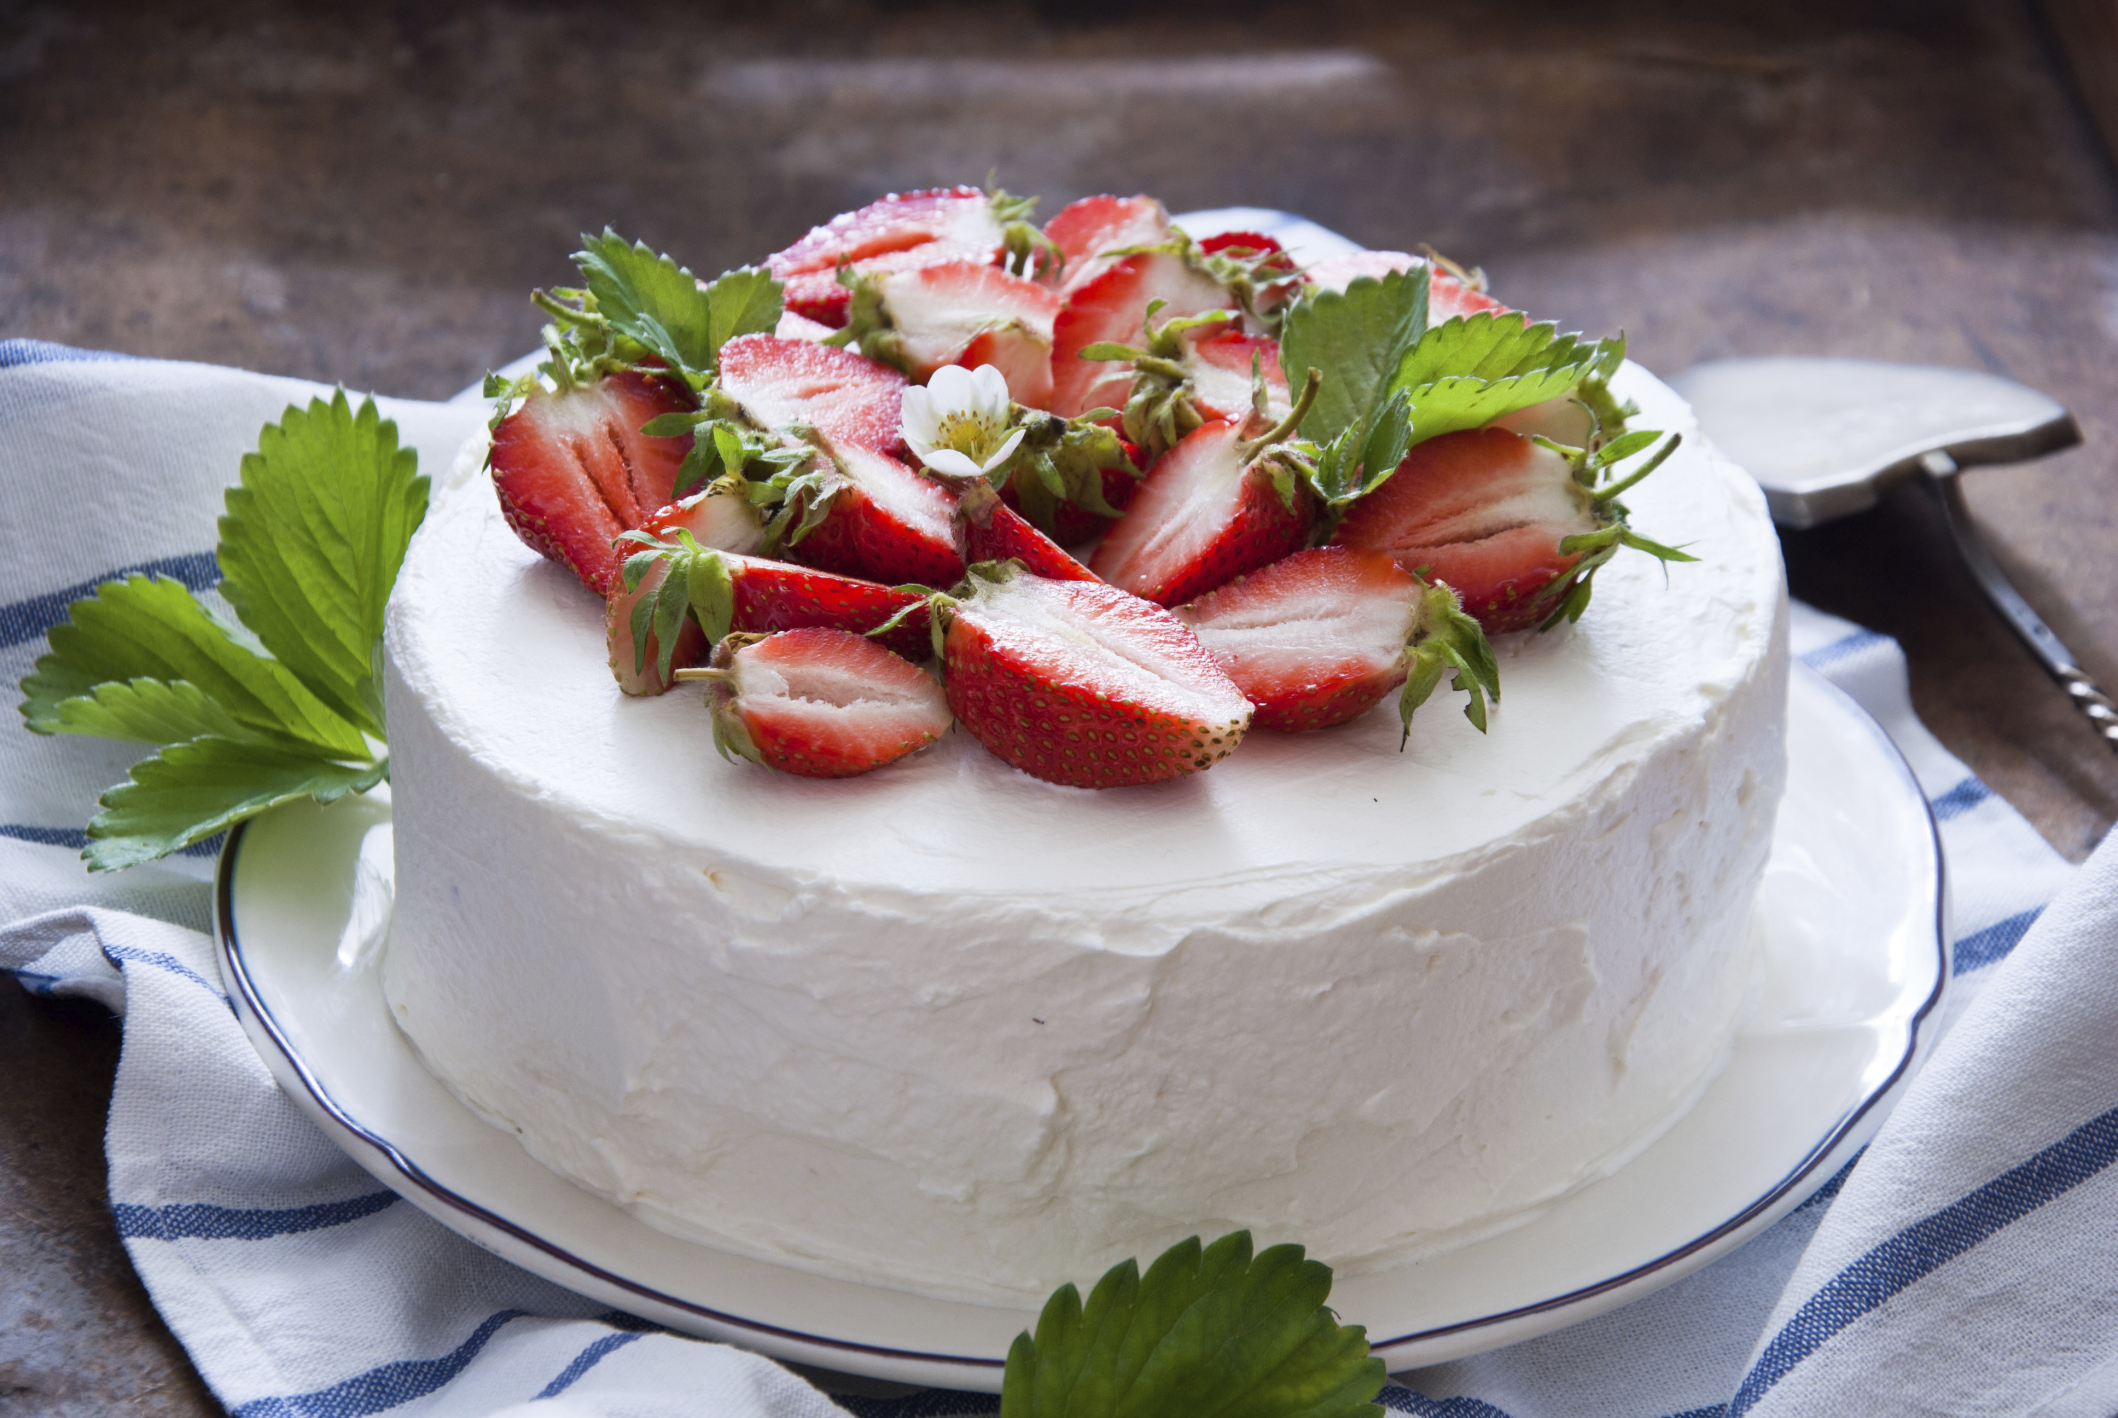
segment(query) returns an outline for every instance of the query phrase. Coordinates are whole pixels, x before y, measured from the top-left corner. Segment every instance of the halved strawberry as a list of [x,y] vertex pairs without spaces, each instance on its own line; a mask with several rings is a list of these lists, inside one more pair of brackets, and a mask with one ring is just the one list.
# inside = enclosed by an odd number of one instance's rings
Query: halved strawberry
[[948,700],[963,726],[1001,759],[1047,782],[1094,788],[1151,783],[1203,770],[1235,750],[1251,720],[1251,706],[1189,629],[1166,611],[1109,586],[1090,581],[1044,579],[1009,567],[979,569],[958,598],[936,598],[947,623],[943,652]]
[[679,530],[689,532],[699,544],[707,548],[744,553],[756,552],[765,541],[764,524],[755,506],[744,496],[738,481],[724,477],[703,490],[656,511],[645,520],[642,528],[660,539],[672,539]]
[[[1207,317],[1147,320],[1140,344],[1104,343],[1085,347],[1082,357],[1128,364],[1133,372],[1120,423],[1127,438],[1142,446],[1150,460],[1159,457],[1202,423],[1223,419],[1254,433],[1282,421],[1292,406],[1276,338],[1246,334],[1211,311]],[[1264,394],[1262,411],[1257,397],[1261,380]]]
[[953,262],[885,276],[876,284],[882,328],[861,334],[860,349],[903,370],[915,382],[924,383],[940,367],[951,364],[973,369],[989,363],[1000,370],[1016,403],[1043,409],[1050,401],[1052,329],[1061,301],[1049,288],[989,265]]
[[1632,532],[1617,495],[1657,468],[1678,446],[1674,435],[1629,475],[1598,484],[1599,475],[1661,439],[1651,431],[1636,431],[1573,459],[1506,429],[1490,427],[1439,436],[1418,445],[1379,488],[1352,504],[1332,538],[1339,544],[1375,548],[1456,588],[1469,612],[1490,635],[1578,617],[1588,602],[1590,577],[1622,547],[1631,546],[1669,562],[1695,559]]
[[746,418],[759,428],[784,429],[797,424],[811,425],[833,441],[856,444],[879,453],[893,454],[901,444],[900,417],[905,378],[899,371],[854,351],[771,335],[753,334],[728,341],[719,352],[719,389],[736,400]]
[[773,332],[780,338],[814,341],[822,341],[834,333],[833,327],[808,318],[790,310],[783,310]]
[[716,746],[729,759],[740,757],[798,776],[829,778],[853,776],[893,762],[939,739],[952,720],[942,689],[926,671],[859,635],[836,629],[808,628],[761,636],[730,634],[716,648],[711,669],[686,671],[682,678],[707,680]]
[[1291,407],[1290,391],[1279,359],[1279,341],[1268,336],[1252,336],[1233,329],[1203,329],[1186,339],[1189,357],[1187,364],[1197,408],[1203,417],[1240,423],[1253,418],[1253,368],[1262,370],[1267,394],[1266,427],[1283,419]]
[[822,521],[788,547],[787,553],[812,566],[886,583],[950,584],[962,575],[964,564],[957,550],[954,522],[954,493],[892,458],[851,443],[832,447],[840,476],[831,481],[828,510]]
[[[920,594],[792,563],[706,547],[674,537],[647,541],[629,539],[622,549],[641,558],[637,585],[612,597],[605,621],[609,660],[620,687],[628,694],[653,696],[670,688],[672,671],[701,663],[715,642],[731,632],[767,632],[821,626],[865,634],[904,612],[902,619],[878,640],[895,652],[923,661],[931,652],[927,613]],[[684,579],[668,591],[674,600],[665,606],[658,600],[671,573]],[[671,630],[673,649],[665,661],[657,625]]]
[[[673,683],[672,671],[702,664],[712,646],[695,618],[688,613],[677,616],[668,656],[663,658],[663,640],[652,625],[652,610],[672,566],[669,560],[658,560],[647,566],[632,589],[618,583],[606,606],[607,662],[622,693],[634,696],[652,696],[665,692]],[[635,609],[647,603],[649,612],[636,623]]]
[[960,186],[888,195],[857,210],[841,214],[766,260],[767,269],[784,283],[784,307],[835,328],[845,323],[851,291],[836,279],[840,261],[849,262],[855,272],[880,274],[963,260],[989,266],[1000,261],[1006,236],[992,197],[978,188]]
[[972,480],[960,492],[956,513],[960,549],[965,563],[1019,560],[1030,574],[1057,580],[1097,580],[1093,573],[1006,504],[984,480]]
[[1333,546],[1300,551],[1175,610],[1256,708],[1256,726],[1290,732],[1331,727],[1363,714],[1399,685],[1410,685],[1399,706],[1406,727],[1446,668],[1457,670],[1457,687],[1470,691],[1466,715],[1483,731],[1486,694],[1498,695],[1497,669],[1484,637],[1447,586],[1421,583],[1381,550]]
[[1156,323],[1218,309],[1235,309],[1235,301],[1220,282],[1191,263],[1174,245],[1121,258],[1093,279],[1075,288],[1054,322],[1052,410],[1068,418],[1095,407],[1123,407],[1130,392],[1134,370],[1128,362],[1081,360],[1080,353],[1090,345],[1109,342],[1134,345],[1141,339],[1150,304],[1160,300]]
[[1172,230],[1166,210],[1159,201],[1145,196],[1123,197],[1100,195],[1081,199],[1060,210],[1045,224],[1044,234],[1065,256],[1058,288],[1064,297],[1100,275],[1116,258],[1104,253],[1160,244],[1171,238]]
[[[1245,441],[1237,424],[1219,420],[1199,426],[1151,467],[1130,507],[1106,535],[1089,561],[1089,568],[1104,580],[1161,605],[1177,605],[1298,550],[1308,538],[1314,506],[1297,450],[1280,443],[1299,424],[1300,414],[1291,411],[1287,420],[1259,440]],[[1314,376],[1297,408],[1304,414],[1314,396]]]
[[556,392],[537,387],[495,428],[489,460],[500,505],[510,526],[527,545],[570,569],[601,596],[616,586],[621,558],[610,546],[615,537],[644,523],[647,515],[669,503],[679,469],[692,441],[691,437],[649,438],[638,430],[657,415],[691,410],[692,398],[679,381],[623,372]]
[[[1364,251],[1319,261],[1307,271],[1308,280],[1318,289],[1340,291],[1360,276],[1379,277],[1390,272],[1411,270],[1430,263],[1409,253],[1386,251]],[[1430,269],[1428,324],[1432,328],[1450,319],[1486,311],[1505,312],[1510,308],[1438,264]]]

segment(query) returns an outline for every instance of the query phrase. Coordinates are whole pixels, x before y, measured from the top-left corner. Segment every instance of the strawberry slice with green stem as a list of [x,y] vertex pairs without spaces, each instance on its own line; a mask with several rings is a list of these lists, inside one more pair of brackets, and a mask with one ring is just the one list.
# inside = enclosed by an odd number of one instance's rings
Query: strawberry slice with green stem
[[620,541],[628,550],[620,593],[611,599],[606,625],[612,668],[622,688],[630,694],[657,694],[669,688],[674,670],[698,663],[708,648],[732,632],[769,632],[793,628],[830,627],[865,634],[873,632],[893,651],[923,660],[927,652],[927,620],[921,593],[793,564],[704,546],[680,528],[669,538],[636,531]]
[[1163,244],[1174,235],[1166,210],[1158,200],[1146,196],[1118,197],[1107,194],[1080,199],[1057,212],[1045,224],[1044,235],[1061,256],[1057,287],[1063,298],[1100,275],[1125,252]]
[[1217,310],[1190,317],[1173,317],[1156,325],[1162,302],[1151,302],[1142,323],[1147,340],[1143,347],[1108,341],[1088,345],[1079,354],[1084,361],[1124,361],[1134,372],[1121,423],[1127,439],[1142,448],[1151,463],[1203,423],[1220,419],[1246,426],[1246,431],[1268,428],[1285,417],[1291,406],[1276,339],[1242,334],[1231,312]]
[[1093,573],[1003,501],[985,480],[971,480],[960,490],[956,511],[959,544],[965,563],[1016,561],[1031,574],[1055,580],[1097,580]]
[[1196,261],[1188,242],[1180,240],[1117,258],[1101,274],[1074,289],[1054,321],[1052,411],[1068,418],[1092,408],[1123,403],[1130,393],[1133,371],[1128,364],[1103,362],[1083,355],[1090,346],[1136,339],[1152,307],[1174,319],[1197,316],[1213,310],[1234,310],[1237,304],[1224,284]]
[[622,369],[585,383],[571,382],[556,390],[536,385],[496,424],[489,456],[495,490],[506,521],[529,547],[572,570],[593,591],[606,597],[617,582],[620,560],[611,543],[671,501],[682,465],[691,448],[691,437],[654,437],[641,431],[659,416],[692,408],[691,393],[678,381]]
[[785,305],[796,313],[835,328],[846,323],[852,291],[838,279],[841,265],[858,274],[883,275],[960,261],[986,266],[1013,265],[1032,270],[1055,264],[1059,255],[1026,219],[1036,201],[966,186],[888,195],[815,228],[797,242],[767,258],[766,268],[786,284]]
[[844,329],[830,336],[828,343],[848,346],[903,371],[913,382],[924,383],[941,367],[952,365],[973,369],[989,364],[999,369],[1015,402],[1038,409],[1048,406],[1052,391],[1051,357],[1053,324],[1062,302],[1050,288],[990,265],[954,262],[879,277],[847,275],[853,290],[850,319]]
[[1250,724],[1252,707],[1190,630],[1162,608],[1095,581],[1043,579],[1011,564],[981,563],[950,593],[933,593],[926,599],[950,706],[965,729],[1004,761],[1044,781],[1086,788],[1143,785],[1203,771],[1233,752]]
[[766,635],[732,634],[717,645],[710,668],[679,670],[678,678],[706,682],[717,750],[730,760],[746,759],[799,777],[837,778],[858,775],[892,763],[938,740],[952,721],[941,687],[924,670],[858,634],[830,628],[802,628]]
[[1239,426],[1222,420],[1199,426],[1152,466],[1131,506],[1104,538],[1087,564],[1103,580],[1164,606],[1182,603],[1306,546],[1314,519],[1314,463],[1306,446],[1289,440],[1316,399],[1322,376],[1311,369],[1299,397],[1285,419],[1256,439],[1243,439]]
[[1464,715],[1483,733],[1487,726],[1486,699],[1499,700],[1498,666],[1484,635],[1449,586],[1422,581],[1379,550],[1334,546],[1300,551],[1175,610],[1256,707],[1256,726],[1288,733],[1330,727],[1362,715],[1400,685],[1399,711],[1408,741],[1414,711],[1431,696],[1444,673],[1454,672],[1453,687],[1468,694]]
[[[1489,635],[1579,619],[1589,603],[1594,572],[1624,547],[1633,547],[1668,563],[1697,559],[1631,531],[1618,496],[1658,468],[1678,448],[1679,436],[1644,430],[1629,433],[1596,450],[1575,449],[1491,427],[1448,434],[1418,445],[1378,489],[1352,504],[1332,537],[1337,544],[1378,549],[1458,590],[1465,608]],[[1615,476],[1616,464],[1645,452],[1660,440],[1660,447],[1635,470]]]

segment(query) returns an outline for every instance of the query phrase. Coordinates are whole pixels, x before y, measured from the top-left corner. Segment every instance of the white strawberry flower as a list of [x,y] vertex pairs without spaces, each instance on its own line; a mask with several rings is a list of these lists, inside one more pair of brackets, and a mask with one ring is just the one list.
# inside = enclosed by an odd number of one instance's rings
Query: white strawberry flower
[[1004,375],[989,363],[973,371],[951,365],[936,370],[926,386],[907,387],[902,400],[902,429],[905,442],[930,470],[949,477],[970,478],[986,475],[1006,461],[1023,438],[1023,429],[1008,430],[1012,401]]

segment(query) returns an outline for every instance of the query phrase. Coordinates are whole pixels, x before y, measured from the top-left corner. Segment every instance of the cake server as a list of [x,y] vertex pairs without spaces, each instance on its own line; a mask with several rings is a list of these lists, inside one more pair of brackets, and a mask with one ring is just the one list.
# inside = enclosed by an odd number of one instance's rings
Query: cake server
[[1868,508],[1890,489],[1918,479],[1938,501],[1957,551],[1987,599],[2113,749],[2118,751],[2118,708],[2007,579],[1972,521],[1958,475],[1968,467],[2028,461],[2082,441],[2069,410],[2042,393],[2001,377],[1977,371],[1846,358],[1771,357],[1718,360],[1698,365],[1669,381],[1692,404],[1704,433],[1763,486],[1774,522],[1800,530]]

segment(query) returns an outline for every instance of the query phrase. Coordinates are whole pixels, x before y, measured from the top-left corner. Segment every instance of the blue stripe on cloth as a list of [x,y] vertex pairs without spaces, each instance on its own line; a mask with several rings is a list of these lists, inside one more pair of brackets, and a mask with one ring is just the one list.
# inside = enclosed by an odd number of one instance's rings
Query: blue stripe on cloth
[[527,1317],[527,1311],[507,1309],[490,1316],[457,1349],[439,1358],[401,1361],[383,1365],[329,1387],[304,1394],[253,1399],[230,1410],[234,1418],[362,1418],[427,1395],[449,1383],[468,1367],[500,1328],[514,1318]]
[[564,1392],[609,1354],[645,1336],[643,1332],[635,1331],[606,1335],[589,1344],[543,1389],[535,1397],[540,1400],[553,1398]]
[[33,994],[49,994],[60,981],[62,977],[21,968],[0,967],[14,976],[24,989]]
[[999,1395],[940,1389],[932,1389],[893,1398],[880,1398],[849,1394],[833,1394],[831,1400],[860,1418],[977,1418],[998,1413]]
[[1412,1415],[1416,1418],[1509,1418],[1505,1411],[1476,1398],[1461,1396],[1440,1400],[1427,1398],[1408,1388],[1393,1384],[1386,1384],[1376,1401],[1387,1409]]
[[1966,813],[1993,797],[1993,792],[1975,777],[1969,777],[1930,801],[1930,806],[1937,820],[1948,820]]
[[232,1208],[206,1204],[187,1203],[158,1206],[118,1203],[112,1207],[122,1238],[173,1241],[184,1239],[233,1240],[253,1241],[335,1227],[379,1213],[400,1200],[397,1193],[386,1190],[342,1201],[285,1209]]
[[36,639],[67,618],[68,608],[75,601],[92,596],[99,585],[135,574],[161,575],[176,579],[195,592],[211,588],[220,578],[215,554],[204,552],[157,559],[124,567],[68,588],[0,606],[0,649]]
[[1893,643],[1890,637],[1868,630],[1861,630],[1803,654],[1800,658],[1813,669],[1821,670],[1874,647]]
[[103,362],[132,361],[138,357],[110,351],[84,349],[43,341],[19,337],[0,340],[0,369],[52,363]]
[[[76,828],[55,828],[21,824],[0,824],[0,836],[39,845],[66,847],[77,851],[85,848],[89,839],[84,830]],[[218,854],[225,839],[225,833],[218,833],[178,850],[176,854],[189,857],[212,857]]]
[[1738,1418],[1763,1399],[1773,1386],[1830,1339],[1948,1261],[2118,1162],[2118,1107],[2082,1125],[2065,1138],[1948,1207],[1917,1222],[1854,1261],[1811,1297],[1768,1344],[1729,1405],[1728,1418]]
[[1953,972],[1959,976],[1995,963],[2004,958],[2018,945],[2041,914],[2043,907],[2036,907],[2001,921],[1956,941],[1952,952]]
[[116,966],[124,962],[134,962],[156,966],[193,982],[212,993],[217,999],[233,1008],[232,1004],[219,985],[200,975],[177,957],[160,952],[143,951],[133,947],[105,945],[103,954]]

